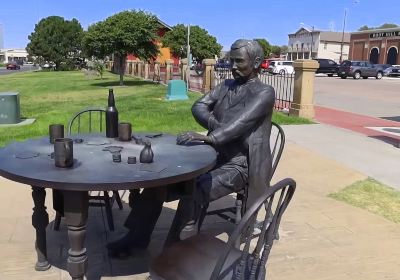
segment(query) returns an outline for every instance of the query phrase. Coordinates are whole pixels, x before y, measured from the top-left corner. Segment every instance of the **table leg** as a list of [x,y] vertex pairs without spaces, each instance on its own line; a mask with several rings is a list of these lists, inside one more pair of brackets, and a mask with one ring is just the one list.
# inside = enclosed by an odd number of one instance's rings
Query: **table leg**
[[51,266],[48,261],[47,256],[46,233],[46,228],[49,223],[49,217],[46,211],[45,202],[46,193],[45,189],[40,187],[32,186],[32,196],[34,204],[33,212],[32,217],[32,224],[36,231],[36,236],[35,247],[37,254],[37,261],[35,265],[35,270],[39,271],[43,271],[48,270]]
[[69,255],[67,265],[67,269],[73,280],[83,280],[87,269],[87,256],[86,249],[84,246],[84,242],[86,234],[86,225],[88,214],[88,193],[79,191],[64,191],[64,212],[65,218],[68,228],[68,234],[70,246],[68,253]]

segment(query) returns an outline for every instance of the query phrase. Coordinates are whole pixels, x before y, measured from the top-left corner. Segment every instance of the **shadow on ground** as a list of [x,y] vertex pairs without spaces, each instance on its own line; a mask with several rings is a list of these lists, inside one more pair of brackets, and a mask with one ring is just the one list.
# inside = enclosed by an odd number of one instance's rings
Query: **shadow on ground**
[[[137,80],[124,80],[124,86],[136,86],[149,85],[153,85],[155,84],[151,81]],[[119,83],[119,81],[114,80],[112,81],[96,83],[92,83],[91,85],[93,86],[102,87],[115,87],[120,86]]]
[[[106,248],[106,244],[123,236],[126,230],[123,226],[124,221],[130,210],[128,203],[123,203],[123,210],[119,210],[115,204],[113,208],[113,212],[115,227],[114,233],[109,231],[104,208],[97,207],[90,207],[85,243],[88,255],[88,268],[86,276],[88,280],[99,280],[103,277],[132,276],[132,279],[145,279],[148,274],[148,269],[151,259],[160,254],[175,213],[176,202],[165,204],[162,213],[152,237],[151,243],[148,249],[134,252],[134,256],[124,260],[113,259],[108,256]],[[50,224],[47,229],[48,258],[51,265],[62,270],[62,273],[68,277],[67,266],[68,251],[69,247],[67,229],[64,219],[62,219],[60,231],[53,231],[53,220]],[[232,231],[234,225],[217,217],[211,216],[207,216],[202,228],[202,232],[206,232],[215,236]],[[234,205],[234,198],[229,196],[213,203],[209,210]]]
[[375,136],[368,136],[368,137],[382,141],[395,147],[399,148],[400,146],[400,140],[394,137],[379,135]]

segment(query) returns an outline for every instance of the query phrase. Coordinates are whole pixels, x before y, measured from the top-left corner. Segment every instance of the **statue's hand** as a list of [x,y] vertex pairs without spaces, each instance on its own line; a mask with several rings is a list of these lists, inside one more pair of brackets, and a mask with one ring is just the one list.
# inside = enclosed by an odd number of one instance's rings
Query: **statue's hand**
[[177,136],[177,143],[178,145],[182,145],[193,141],[203,141],[208,143],[209,141],[209,137],[205,135],[200,134],[195,132],[186,132]]

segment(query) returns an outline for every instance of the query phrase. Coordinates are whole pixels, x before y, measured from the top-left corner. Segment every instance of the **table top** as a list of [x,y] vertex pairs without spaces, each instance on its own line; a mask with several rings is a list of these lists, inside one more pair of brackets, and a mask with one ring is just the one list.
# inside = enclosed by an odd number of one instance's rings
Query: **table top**
[[[154,134],[143,133],[135,135],[139,138],[150,140],[154,156],[153,164],[139,163],[140,153],[144,146],[135,143],[135,141],[124,142],[98,135],[91,134],[73,135],[71,139],[83,139],[83,143],[73,143],[74,165],[70,168],[60,168],[55,166],[54,161],[51,157],[54,147],[49,141],[48,137],[27,140],[23,142],[14,142],[0,150],[0,175],[14,181],[34,186],[77,191],[112,190],[154,187],[190,180],[208,171],[216,164],[216,152],[212,147],[201,142],[184,145],[176,145],[176,136],[163,134],[159,137],[151,138],[146,137]],[[111,151],[103,151],[108,146],[115,146],[122,147],[121,154],[121,162],[113,162]],[[136,156],[137,164],[127,164],[128,156]]]

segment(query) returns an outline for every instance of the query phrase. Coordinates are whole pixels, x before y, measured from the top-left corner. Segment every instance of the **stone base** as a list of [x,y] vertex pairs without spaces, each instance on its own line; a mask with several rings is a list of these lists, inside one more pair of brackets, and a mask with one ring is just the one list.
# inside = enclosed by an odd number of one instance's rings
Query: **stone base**
[[296,117],[301,117],[309,119],[313,119],[315,115],[314,106],[313,104],[302,104],[292,103],[290,108],[289,111],[289,115],[298,116]]
[[22,119],[21,122],[13,124],[0,124],[0,128],[6,127],[23,126],[27,125],[32,124],[35,122],[35,119]]

